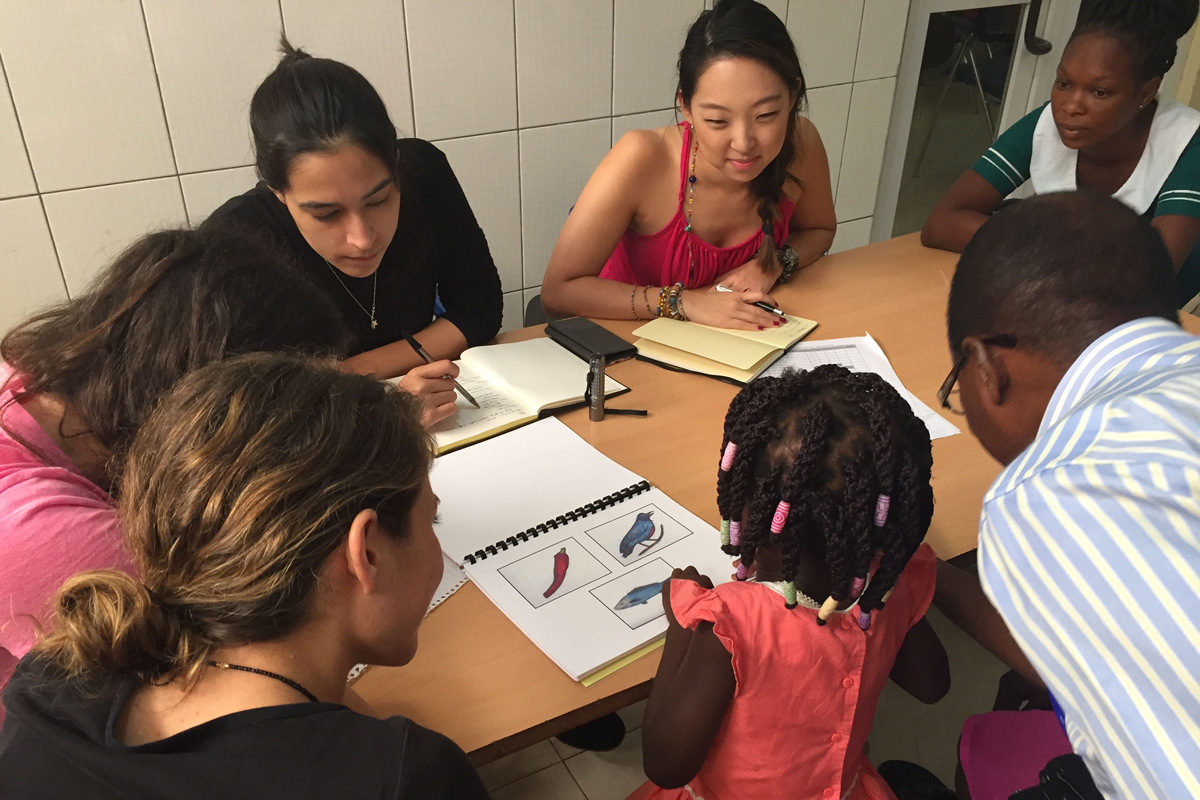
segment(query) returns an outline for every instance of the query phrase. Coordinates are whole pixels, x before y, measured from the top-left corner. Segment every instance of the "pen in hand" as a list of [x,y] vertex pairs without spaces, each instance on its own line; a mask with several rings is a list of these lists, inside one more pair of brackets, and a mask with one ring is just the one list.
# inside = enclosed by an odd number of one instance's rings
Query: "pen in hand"
[[[401,331],[402,336],[419,356],[427,363],[433,363],[435,359],[426,351],[415,338],[405,331]],[[467,401],[471,403],[475,408],[480,409],[480,405],[466,389],[456,380],[452,379],[455,387]]]
[[[785,313],[781,310],[763,301],[759,301],[751,304],[761,309],[778,315],[786,319]],[[720,284],[718,284],[714,287],[716,291],[726,293],[731,293],[735,290]]]

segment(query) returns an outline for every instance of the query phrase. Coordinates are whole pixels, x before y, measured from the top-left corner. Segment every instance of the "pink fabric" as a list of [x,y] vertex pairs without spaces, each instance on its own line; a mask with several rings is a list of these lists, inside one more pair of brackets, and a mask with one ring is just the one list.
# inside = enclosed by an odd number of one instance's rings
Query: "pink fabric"
[[[64,580],[82,570],[110,568],[133,572],[133,566],[125,551],[113,501],[108,494],[87,479],[12,395],[23,390],[23,381],[6,365],[0,364],[0,507],[0,690],[7,681],[16,662],[36,642],[36,621],[46,622],[51,598]],[[37,453],[21,442],[28,442]]]
[[[761,245],[763,234],[761,230],[742,243],[731,247],[716,247],[690,232],[685,232],[686,222],[684,206],[691,146],[691,126],[684,121],[681,153],[679,203],[675,215],[667,225],[656,233],[645,235],[627,229],[599,276],[629,284],[665,286],[679,282],[690,288],[712,285],[719,276],[751,260]],[[773,238],[778,246],[788,237],[791,217],[795,209],[795,201],[782,194],[778,201],[779,216],[774,225]],[[695,276],[689,280],[688,238],[690,238],[695,265]]]
[[960,759],[972,800],[1006,800],[1013,792],[1038,785],[1041,771],[1052,758],[1072,752],[1072,747],[1055,714],[1050,711],[998,711],[969,717],[964,726],[960,743]]
[[754,583],[727,583],[709,591],[690,581],[672,581],[671,606],[681,624],[693,630],[700,621],[709,621],[731,656],[738,688],[701,771],[688,787],[671,791],[647,784],[630,797],[639,800],[755,800],[759,798],[894,799],[893,794],[862,752],[872,726],[877,701],[908,631],[925,615],[934,592],[936,559],[928,545],[923,545],[907,566],[885,608],[874,613],[870,630],[862,631],[852,613],[836,613],[824,628],[816,624],[817,611],[803,606],[788,611],[783,597],[771,588]]

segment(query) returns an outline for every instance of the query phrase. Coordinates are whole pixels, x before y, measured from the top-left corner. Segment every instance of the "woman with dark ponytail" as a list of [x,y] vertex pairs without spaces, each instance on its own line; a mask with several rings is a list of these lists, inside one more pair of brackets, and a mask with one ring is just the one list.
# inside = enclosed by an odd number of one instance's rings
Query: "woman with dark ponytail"
[[959,252],[1007,196],[1029,181],[1035,194],[1090,188],[1115,197],[1151,221],[1166,243],[1177,271],[1178,301],[1183,306],[1200,291],[1200,112],[1158,94],[1164,76],[1177,60],[1177,42],[1196,23],[1198,0],[1093,0],[1086,2],[1058,66],[1050,102],[1019,120],[946,192],[925,223],[921,240],[928,246]]
[[129,452],[121,488],[121,522],[137,577],[110,570],[81,573],[58,592],[50,631],[19,664],[3,698],[9,711],[0,739],[0,796],[8,800],[52,797],[257,798],[433,798],[486,800],[487,794],[461,748],[402,717],[375,719],[344,706],[349,669],[358,662],[399,666],[414,658],[418,630],[443,572],[442,557],[432,526],[437,504],[427,476],[434,452],[416,399],[383,383],[298,357],[259,353],[216,363],[184,377],[143,426]]
[[[501,282],[485,238],[446,156],[432,144],[416,138],[399,138],[383,101],[365,77],[346,64],[293,49],[285,39],[279,64],[257,89],[250,104],[250,123],[260,184],[223,204],[204,224],[243,227],[278,241],[338,308],[355,338],[347,368],[384,379],[406,374],[402,386],[424,398],[438,420],[454,412],[453,360],[466,348],[490,342],[500,328],[502,311]],[[429,366],[403,337],[409,333],[438,361]]]
[[[777,324],[778,318],[752,304],[761,301],[774,302],[768,292],[829,250],[836,227],[827,157],[815,127],[798,113],[805,99],[806,86],[795,48],[785,26],[767,7],[753,0],[720,0],[691,26],[680,54],[677,101],[685,122],[653,130],[632,131],[621,138],[591,177],[564,226],[550,260],[542,288],[543,304],[551,314],[578,314],[615,319],[685,318],[715,326],[749,329]],[[718,284],[735,291],[718,293]]]

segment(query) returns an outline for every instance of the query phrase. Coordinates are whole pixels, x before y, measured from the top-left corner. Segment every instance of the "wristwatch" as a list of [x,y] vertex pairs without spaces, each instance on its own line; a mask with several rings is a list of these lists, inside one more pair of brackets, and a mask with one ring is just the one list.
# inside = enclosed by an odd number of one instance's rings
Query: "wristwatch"
[[787,283],[794,275],[798,271],[799,265],[799,254],[795,249],[787,244],[777,249],[777,258],[783,268],[777,282],[781,284]]

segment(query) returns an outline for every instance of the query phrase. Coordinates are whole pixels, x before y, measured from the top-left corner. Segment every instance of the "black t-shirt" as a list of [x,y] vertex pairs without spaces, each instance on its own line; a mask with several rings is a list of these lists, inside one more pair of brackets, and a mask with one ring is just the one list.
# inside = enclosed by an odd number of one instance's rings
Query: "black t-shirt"
[[130,748],[115,738],[115,723],[138,682],[130,677],[90,691],[55,678],[43,663],[27,657],[19,665],[3,695],[7,713],[0,734],[0,796],[3,800],[102,798],[261,800],[265,798],[377,798],[381,800],[485,800],[489,796],[464,752],[447,738],[398,716],[383,721],[356,713],[339,704],[302,703],[251,710],[221,717],[157,742]]
[[[434,321],[435,295],[446,309],[443,316],[462,332],[470,347],[486,343],[495,336],[501,325],[503,302],[499,276],[485,237],[444,154],[429,142],[415,138],[397,140],[401,169],[407,181],[401,200],[400,228],[383,256],[376,277],[356,278],[335,270],[306,242],[286,206],[261,182],[253,189],[226,202],[210,216],[205,225],[228,225],[255,232],[266,232],[284,248],[339,309],[354,338],[351,355],[401,340],[403,330],[414,334]],[[375,291],[377,328],[371,331],[368,313]]]

